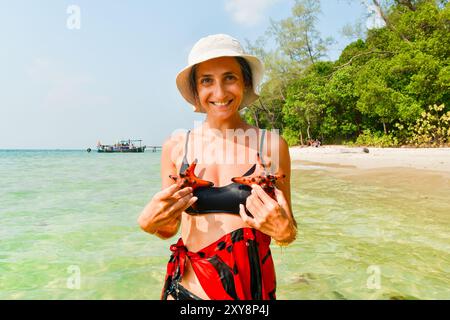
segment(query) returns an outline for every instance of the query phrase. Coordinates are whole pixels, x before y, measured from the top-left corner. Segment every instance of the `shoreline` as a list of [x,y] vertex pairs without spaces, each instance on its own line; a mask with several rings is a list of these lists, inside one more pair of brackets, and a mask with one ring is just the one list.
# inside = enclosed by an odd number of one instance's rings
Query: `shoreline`
[[337,145],[327,145],[319,147],[303,147],[297,146],[289,148],[293,170],[308,167],[322,169],[374,169],[397,168],[403,168],[434,171],[450,173],[450,148],[387,148],[367,147],[368,153],[363,152],[364,147],[352,147]]

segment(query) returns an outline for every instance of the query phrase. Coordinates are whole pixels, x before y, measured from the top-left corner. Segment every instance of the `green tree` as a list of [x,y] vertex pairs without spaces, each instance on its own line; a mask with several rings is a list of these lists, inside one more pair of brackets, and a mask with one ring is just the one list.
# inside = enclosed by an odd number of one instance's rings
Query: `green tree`
[[[261,88],[261,99],[247,110],[246,117],[262,126],[281,128],[289,144],[304,143],[304,139],[319,138],[326,142],[339,142],[351,140],[385,146],[408,142],[418,120],[429,105],[442,105],[444,115],[449,111],[450,88],[450,6],[447,0],[370,0],[371,4],[376,7],[385,23],[385,27],[368,30],[366,34],[346,47],[337,61],[326,61],[326,49],[330,42],[321,38],[315,27],[320,9],[318,2],[310,0],[296,0],[291,17],[272,24],[264,39],[249,46],[252,52],[263,57],[267,70],[266,78]],[[346,32],[352,36],[362,35],[361,30],[349,28]],[[272,40],[278,45],[271,51],[266,51],[267,43]]]
[[323,39],[316,27],[318,16],[321,13],[320,2],[313,0],[296,0],[292,10],[292,16],[278,22],[272,22],[268,33],[274,36],[282,52],[292,61],[304,66],[315,63],[326,56],[327,49],[333,42],[332,38]]

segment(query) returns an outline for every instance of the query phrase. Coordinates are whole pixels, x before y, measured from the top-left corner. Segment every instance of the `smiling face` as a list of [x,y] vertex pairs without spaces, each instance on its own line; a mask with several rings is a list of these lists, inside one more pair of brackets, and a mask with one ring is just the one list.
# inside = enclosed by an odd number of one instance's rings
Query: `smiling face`
[[196,69],[196,86],[199,102],[209,117],[213,117],[217,119],[226,119],[232,116],[238,111],[243,99],[245,86],[243,77],[240,65],[234,57],[220,57],[203,62],[198,65]]

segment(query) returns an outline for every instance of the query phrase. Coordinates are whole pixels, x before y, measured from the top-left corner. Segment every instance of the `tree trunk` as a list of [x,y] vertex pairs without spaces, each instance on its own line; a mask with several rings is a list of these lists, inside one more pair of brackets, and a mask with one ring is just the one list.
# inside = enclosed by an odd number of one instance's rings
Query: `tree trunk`
[[301,145],[304,146],[304,142],[302,132],[300,129],[300,135]]
[[357,134],[359,135],[361,132],[361,127],[362,119],[361,114],[357,111],[356,110],[355,119],[355,123],[357,127]]
[[310,121],[308,120],[307,132],[308,140],[311,140],[310,131]]
[[281,88],[279,88],[280,95],[282,99],[283,102],[287,101],[286,100],[284,96]]
[[253,119],[254,117],[256,127],[260,128],[259,127],[259,123],[257,115],[255,110],[253,109],[255,108],[250,108],[253,114]]
[[384,134],[387,135],[387,131],[386,124],[383,120],[383,122]]
[[408,43],[411,43],[402,33],[398,32],[395,28],[391,23],[384,11],[379,1],[377,0],[372,0],[373,4],[377,7],[381,17],[384,21],[389,29],[395,33],[397,33],[402,39]]
[[309,42],[308,34],[309,33],[305,32],[305,38],[306,42],[309,55],[310,58],[313,65],[315,64],[315,62],[313,58],[312,50],[311,46]]

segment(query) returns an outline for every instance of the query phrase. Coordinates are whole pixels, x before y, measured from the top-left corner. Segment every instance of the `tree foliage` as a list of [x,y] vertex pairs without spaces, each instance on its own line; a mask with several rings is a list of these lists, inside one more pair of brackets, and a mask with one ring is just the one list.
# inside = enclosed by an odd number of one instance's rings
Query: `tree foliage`
[[[267,75],[261,90],[261,99],[246,111],[246,118],[261,126],[281,128],[289,144],[305,143],[306,139],[321,139],[323,143],[361,142],[382,141],[383,146],[417,142],[420,146],[424,140],[410,138],[417,130],[418,122],[424,112],[430,112],[429,106],[438,105],[444,115],[450,107],[450,6],[447,0],[370,0],[378,8],[385,25],[381,28],[368,30],[366,36],[351,43],[343,51],[337,61],[327,61],[326,53],[332,39],[323,39],[315,27],[320,9],[319,2],[310,0],[296,0],[290,18],[277,22],[273,22],[265,37],[248,46],[251,52],[262,57],[267,69]],[[268,41],[276,42],[276,49],[267,53],[265,48]]]

